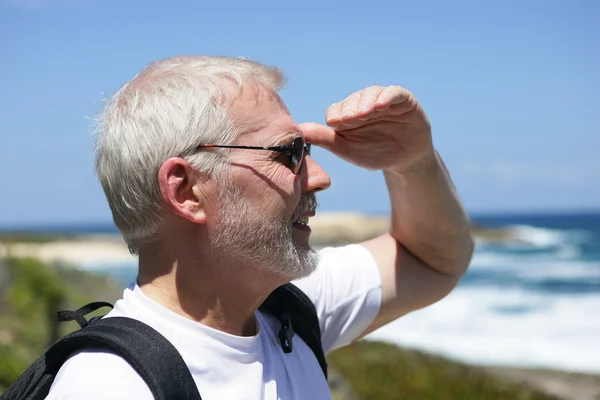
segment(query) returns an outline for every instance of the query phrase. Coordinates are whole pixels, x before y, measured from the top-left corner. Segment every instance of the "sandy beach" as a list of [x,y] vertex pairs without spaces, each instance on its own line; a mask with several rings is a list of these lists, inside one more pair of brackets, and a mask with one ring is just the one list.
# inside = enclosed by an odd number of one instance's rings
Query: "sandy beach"
[[100,265],[109,266],[136,262],[137,258],[131,255],[121,236],[115,235],[98,235],[94,236],[85,236],[75,239],[50,241],[45,243],[0,243],[0,257],[10,256],[19,257],[32,257],[48,263],[64,263],[80,267],[84,269],[90,265]]

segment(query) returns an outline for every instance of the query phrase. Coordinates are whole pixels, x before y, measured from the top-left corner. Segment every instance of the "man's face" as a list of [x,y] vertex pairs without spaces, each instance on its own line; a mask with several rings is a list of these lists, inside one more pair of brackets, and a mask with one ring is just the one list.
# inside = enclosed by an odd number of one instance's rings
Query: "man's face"
[[[288,167],[288,156],[271,151],[242,149],[233,149],[230,154],[230,164],[219,189],[219,213],[218,224],[210,229],[209,236],[211,247],[226,259],[232,259],[254,267],[273,272],[288,279],[296,279],[313,273],[317,263],[316,253],[309,246],[309,230],[301,224],[294,224],[299,218],[313,214],[316,207],[315,192],[329,187],[329,177],[311,160],[310,168],[305,158],[301,171],[296,176]],[[230,109],[230,116],[240,125],[241,133],[235,144],[245,146],[266,146],[287,145],[301,133],[280,98],[272,91],[254,88],[243,91]],[[311,178],[310,174],[316,172],[318,176]]]

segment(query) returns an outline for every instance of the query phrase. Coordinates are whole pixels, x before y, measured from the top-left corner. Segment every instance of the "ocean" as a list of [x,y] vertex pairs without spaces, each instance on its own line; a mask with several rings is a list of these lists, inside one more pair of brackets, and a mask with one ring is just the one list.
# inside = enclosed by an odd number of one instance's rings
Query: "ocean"
[[[443,300],[427,308],[413,312],[369,335],[367,339],[389,341],[404,346],[424,350],[469,363],[557,369],[583,372],[600,373],[600,213],[576,214],[496,215],[474,216],[473,220],[477,226],[510,229],[515,240],[500,243],[478,240],[470,268],[455,290]],[[125,286],[135,278],[136,265],[86,266],[97,273],[109,275]],[[73,228],[72,233],[110,232],[111,228],[103,227]]]
[[600,213],[582,214],[520,215],[473,217],[476,226],[510,228],[516,240],[505,243],[494,243],[479,239],[470,268],[456,289],[443,300],[425,309],[414,312],[371,334],[369,338],[389,341],[402,345],[425,350],[470,363],[556,369],[584,372],[600,373]]

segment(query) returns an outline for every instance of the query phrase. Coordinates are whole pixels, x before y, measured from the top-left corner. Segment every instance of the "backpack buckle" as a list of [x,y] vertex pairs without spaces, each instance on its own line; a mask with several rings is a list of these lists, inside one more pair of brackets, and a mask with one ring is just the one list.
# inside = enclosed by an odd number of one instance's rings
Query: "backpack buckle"
[[291,353],[293,349],[293,344],[292,339],[294,335],[293,326],[292,328],[291,319],[289,313],[285,313],[281,315],[280,321],[281,323],[281,328],[278,334],[281,345],[284,353]]

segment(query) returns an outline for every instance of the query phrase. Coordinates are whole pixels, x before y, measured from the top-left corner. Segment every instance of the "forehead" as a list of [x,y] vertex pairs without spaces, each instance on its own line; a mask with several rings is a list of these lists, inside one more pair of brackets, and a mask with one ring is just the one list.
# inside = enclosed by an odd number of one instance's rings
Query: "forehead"
[[285,104],[278,94],[273,90],[261,86],[244,84],[241,88],[239,94],[232,103],[229,108],[229,115],[235,122],[240,132],[239,141],[244,142],[260,140],[265,141],[265,140],[276,141],[294,137],[300,135],[300,132],[296,125]]

